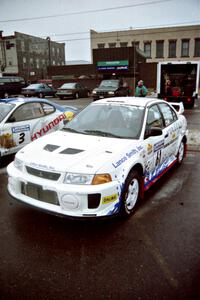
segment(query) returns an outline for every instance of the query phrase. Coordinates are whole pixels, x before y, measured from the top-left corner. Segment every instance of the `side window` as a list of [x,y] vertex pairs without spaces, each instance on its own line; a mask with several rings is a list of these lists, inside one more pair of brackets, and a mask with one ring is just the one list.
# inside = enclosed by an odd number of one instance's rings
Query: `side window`
[[163,125],[163,121],[162,116],[159,110],[157,105],[154,105],[150,107],[148,111],[147,119],[146,128],[149,129],[152,127],[157,127],[162,129],[164,127]]
[[27,103],[22,105],[18,108],[16,110],[13,114],[12,117],[14,118],[15,122],[23,121],[25,120],[29,120],[37,118],[44,116],[44,113],[40,104],[41,103]]
[[173,123],[173,122],[177,120],[177,116],[173,109],[167,104],[159,104],[160,108],[164,118],[165,125],[166,127]]
[[51,105],[45,103],[44,105],[44,103],[42,104],[43,110],[45,115],[47,115],[51,114],[55,112],[55,108]]

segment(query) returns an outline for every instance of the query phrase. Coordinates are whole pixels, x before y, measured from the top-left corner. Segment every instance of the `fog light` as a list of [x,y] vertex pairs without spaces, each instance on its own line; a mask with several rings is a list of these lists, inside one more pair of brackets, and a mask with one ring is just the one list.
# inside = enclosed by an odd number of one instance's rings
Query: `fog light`
[[66,195],[62,196],[61,200],[62,208],[65,209],[77,209],[79,206],[79,200],[76,196],[72,195]]

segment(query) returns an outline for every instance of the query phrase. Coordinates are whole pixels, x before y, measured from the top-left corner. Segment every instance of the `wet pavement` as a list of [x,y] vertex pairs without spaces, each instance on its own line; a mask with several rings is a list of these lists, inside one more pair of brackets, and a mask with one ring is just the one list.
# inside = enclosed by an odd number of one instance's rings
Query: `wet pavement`
[[[6,300],[25,299],[33,300],[74,299],[102,299],[175,300],[200,300],[200,224],[199,220],[200,210],[200,203],[199,199],[200,189],[199,181],[200,175],[200,153],[196,147],[199,140],[190,140],[188,154],[180,167],[176,167],[170,171],[155,185],[146,193],[145,198],[140,204],[135,215],[127,219],[118,218],[100,221],[79,221],[56,217],[39,211],[12,200],[8,195],[6,190],[7,178],[5,168],[11,158],[6,158],[0,172],[0,279],[0,299]],[[185,111],[191,131],[200,129],[199,106],[192,110]]]

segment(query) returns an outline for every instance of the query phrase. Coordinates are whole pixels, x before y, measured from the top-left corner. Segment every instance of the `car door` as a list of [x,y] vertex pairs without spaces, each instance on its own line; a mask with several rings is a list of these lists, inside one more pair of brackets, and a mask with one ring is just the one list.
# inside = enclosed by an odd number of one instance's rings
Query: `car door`
[[173,161],[176,159],[175,154],[176,156],[176,152],[178,145],[178,143],[179,127],[177,114],[175,112],[167,103],[160,103],[159,106],[161,112],[163,116],[164,121],[165,133],[165,146],[166,158],[167,156],[168,160]]
[[[152,106],[148,108],[145,129],[144,144],[145,152],[144,150],[145,156],[144,154],[145,180],[145,189],[149,189],[148,188],[154,181],[157,177],[159,173],[159,168],[162,164],[164,162],[165,156],[165,150],[164,145],[165,133],[163,117],[157,105],[152,105]],[[150,130],[155,127],[161,129],[163,134],[155,136],[149,135]]]
[[5,122],[2,130],[9,138],[9,140],[5,146],[5,151],[9,153],[14,153],[30,142],[44,135],[60,128],[63,126],[63,121],[65,117],[63,113],[59,112],[51,105],[47,104],[45,105],[38,102],[33,102],[29,103],[25,103],[17,107],[10,117]]

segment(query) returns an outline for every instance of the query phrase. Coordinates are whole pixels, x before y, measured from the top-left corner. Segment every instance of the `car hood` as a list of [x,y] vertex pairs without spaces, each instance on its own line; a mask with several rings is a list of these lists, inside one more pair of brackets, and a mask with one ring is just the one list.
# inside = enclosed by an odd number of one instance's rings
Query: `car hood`
[[106,92],[111,91],[115,91],[119,88],[113,87],[100,87],[93,89],[97,92],[104,92],[102,91]]
[[130,149],[135,149],[137,141],[133,140],[124,139],[114,138],[102,137],[79,134],[62,131],[58,131],[43,137],[31,143],[18,152],[17,158],[22,160],[26,164],[41,169],[63,172],[67,171],[81,173],[89,173],[93,174],[106,164],[114,162],[122,157],[123,153],[125,153]]

